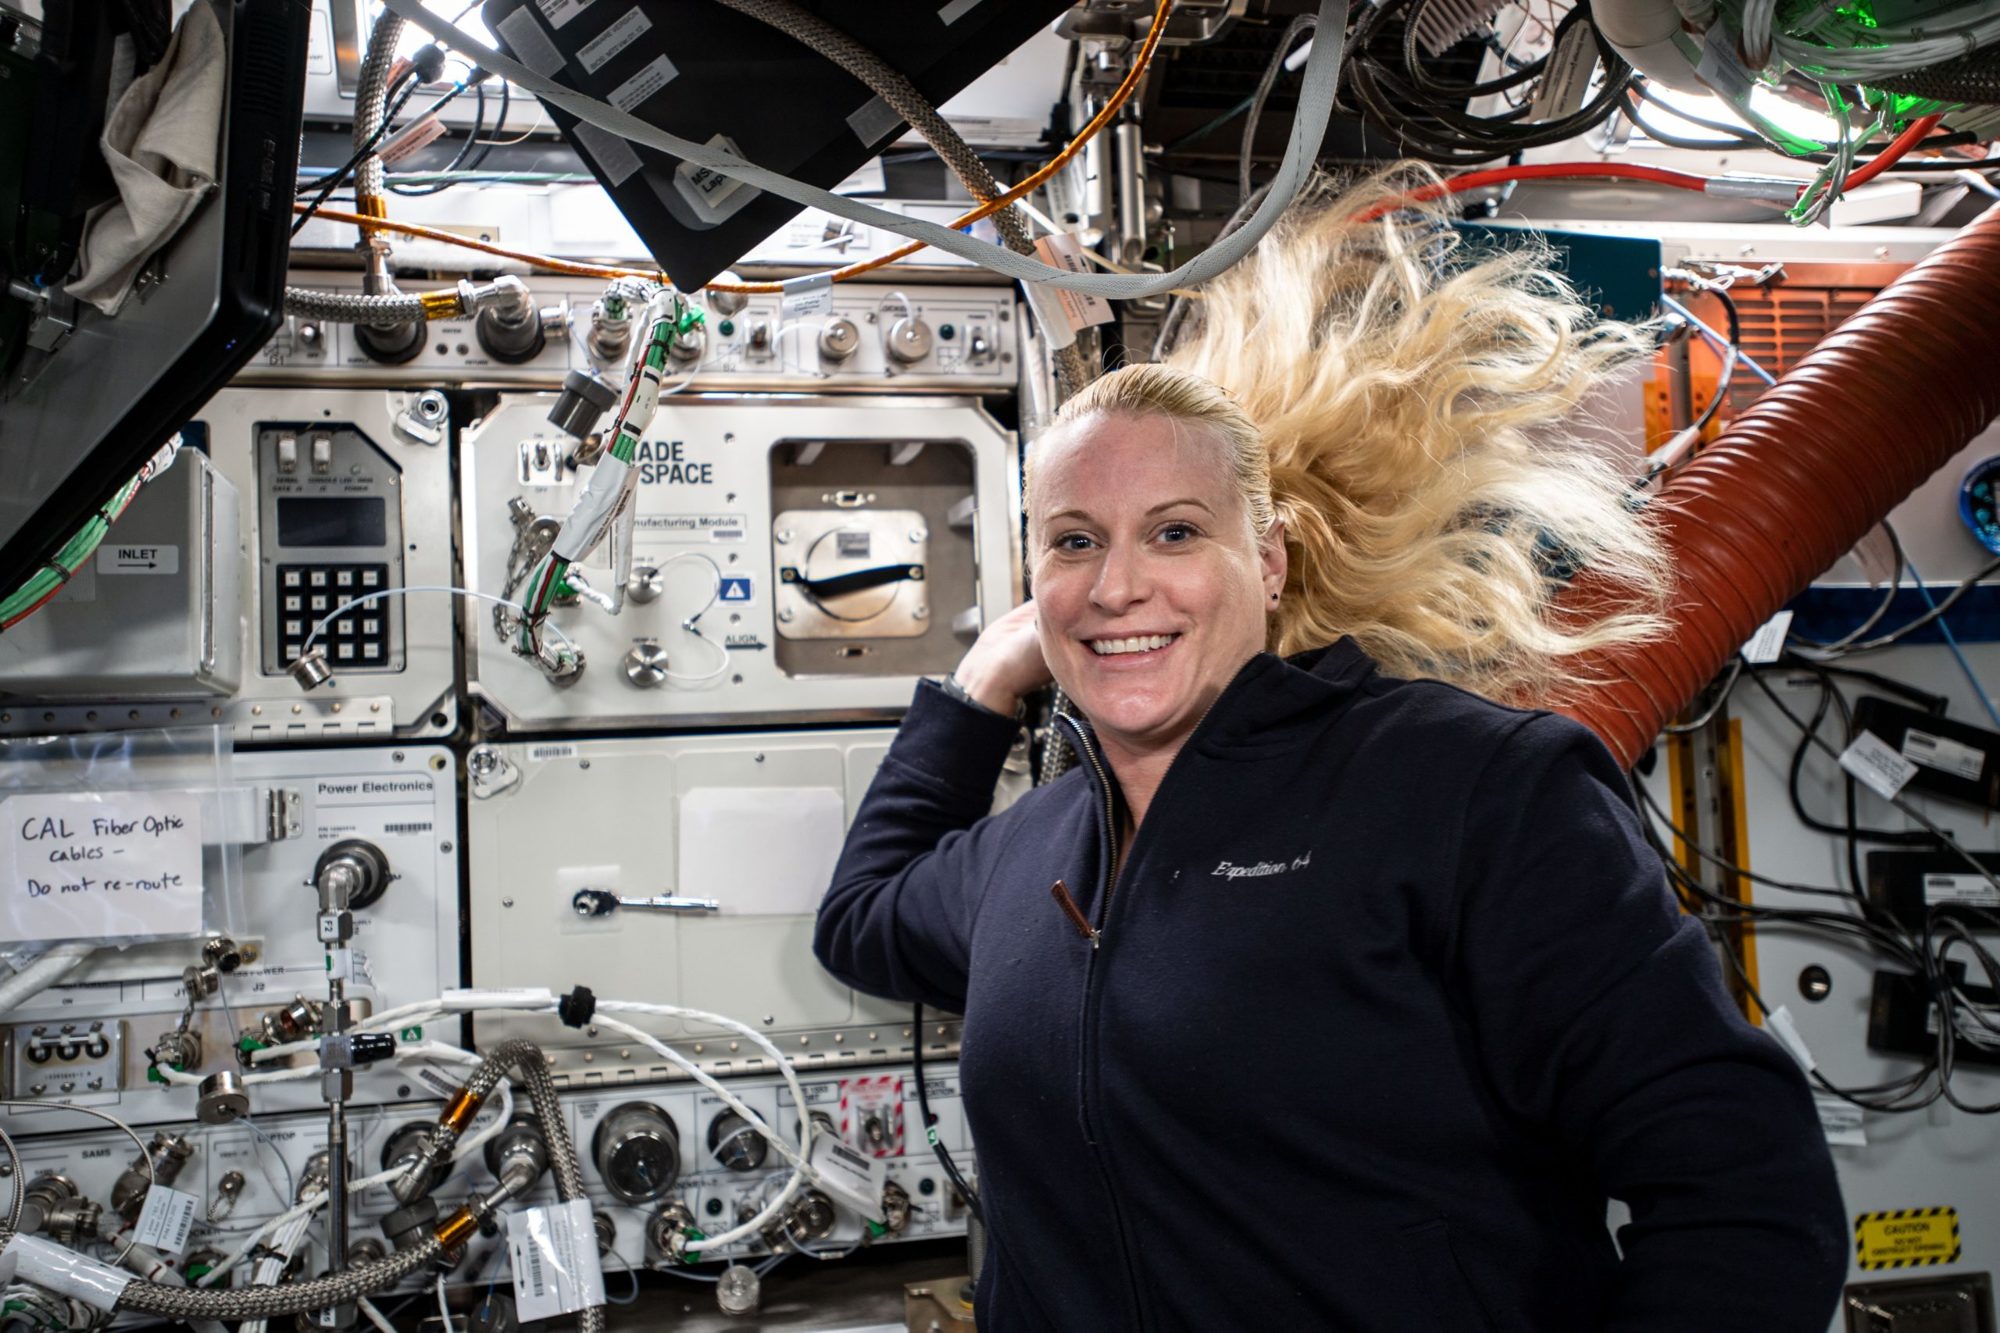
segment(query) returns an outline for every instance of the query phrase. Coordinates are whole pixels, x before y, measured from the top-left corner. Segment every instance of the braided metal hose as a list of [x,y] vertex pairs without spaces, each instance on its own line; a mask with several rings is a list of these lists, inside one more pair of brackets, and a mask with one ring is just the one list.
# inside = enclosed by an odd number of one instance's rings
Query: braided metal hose
[[426,317],[423,296],[415,293],[372,296],[355,293],[333,292],[288,287],[285,291],[284,308],[286,314],[338,323],[361,324],[392,324],[423,321]]
[[266,1319],[324,1309],[348,1303],[385,1288],[426,1266],[444,1249],[433,1234],[407,1250],[398,1250],[378,1261],[324,1278],[278,1286],[219,1290],[176,1287],[135,1280],[124,1287],[116,1300],[115,1311],[150,1314],[176,1320],[227,1320]]
[[[180,1288],[139,1281],[128,1284],[120,1294],[115,1309],[184,1320],[218,1319],[227,1320],[266,1319],[344,1305],[389,1286],[425,1266],[444,1251],[446,1244],[435,1231],[415,1244],[367,1265],[309,1282],[221,1291]],[[584,1197],[581,1170],[545,1057],[539,1047],[521,1039],[498,1043],[468,1078],[461,1097],[473,1097],[475,1106],[494,1090],[510,1065],[516,1069],[529,1096],[548,1146],[559,1197],[566,1202]],[[600,1304],[579,1313],[579,1333],[604,1333],[606,1312]],[[495,1205],[494,1200],[474,1196],[465,1207],[474,1220],[482,1219]]]
[[1874,81],[1874,85],[1896,93],[1943,101],[1982,104],[2000,103],[2000,49],[1990,46],[1932,66]]
[[[386,115],[388,76],[404,26],[403,18],[386,9],[374,23],[358,77],[352,143],[357,151],[370,142]],[[369,152],[357,166],[354,175],[357,214],[374,217],[386,216],[383,167],[379,155]]]
[[[986,164],[906,77],[849,35],[789,0],[720,0],[726,6],[789,35],[842,68],[872,91],[909,123],[948,166],[975,201],[985,202],[1004,192]],[[1060,397],[1068,397],[1092,378],[1088,364],[1074,345],[1055,352],[1055,365]],[[1035,252],[1020,208],[1009,205],[991,218],[1005,246],[1013,253],[1028,256]]]

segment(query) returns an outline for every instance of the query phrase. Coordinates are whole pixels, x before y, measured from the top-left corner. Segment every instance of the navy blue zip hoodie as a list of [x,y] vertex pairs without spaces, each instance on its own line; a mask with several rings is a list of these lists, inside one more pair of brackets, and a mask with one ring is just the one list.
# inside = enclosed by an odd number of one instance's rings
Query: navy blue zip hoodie
[[[1847,1268],[1843,1206],[1808,1089],[1792,1059],[1730,1006],[1704,932],[1673,903],[1612,758],[1589,731],[1563,717],[1502,708],[1440,683],[1392,680],[1348,641],[1288,662],[1260,654],[1235,677],[1172,763],[1113,885],[1107,883],[1117,787],[1084,729],[1079,769],[984,819],[1015,724],[923,684],[862,806],[819,914],[815,950],[829,972],[864,991],[963,1013],[962,1084],[992,1248],[976,1297],[982,1331],[1332,1329],[1356,1333],[1825,1333]],[[1604,1220],[1607,1196],[1631,1207],[1615,1249]],[[1060,879],[1081,917],[1058,904]]]

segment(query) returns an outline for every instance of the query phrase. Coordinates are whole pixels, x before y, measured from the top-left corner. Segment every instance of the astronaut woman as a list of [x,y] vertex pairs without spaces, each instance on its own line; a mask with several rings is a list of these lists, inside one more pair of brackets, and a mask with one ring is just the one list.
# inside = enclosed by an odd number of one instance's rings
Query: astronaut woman
[[[1678,912],[1629,804],[1623,774],[1591,732],[1541,706],[1580,686],[1571,664],[1584,649],[1654,637],[1668,576],[1645,516],[1627,504],[1627,463],[1564,429],[1586,394],[1643,353],[1641,333],[1601,324],[1530,258],[1468,258],[1432,216],[1356,221],[1396,185],[1380,179],[1337,201],[1320,193],[1205,296],[1200,328],[1161,365],[1128,366],[1072,397],[1029,458],[1028,550],[1033,600],[989,625],[949,681],[923,684],[855,821],[817,922],[816,953],[834,975],[867,992],[964,1014],[961,1077],[990,1249],[976,1298],[983,1331],[1324,1329],[1376,1333],[1824,1333],[1846,1270],[1842,1204],[1806,1083],[1789,1056],[1730,1006],[1701,927]],[[1076,769],[988,817],[1022,698],[1053,678],[1069,696]],[[1563,562],[1619,581],[1625,600],[1588,624],[1554,611]],[[1611,1198],[1630,1209],[1615,1241],[1605,1222]]]

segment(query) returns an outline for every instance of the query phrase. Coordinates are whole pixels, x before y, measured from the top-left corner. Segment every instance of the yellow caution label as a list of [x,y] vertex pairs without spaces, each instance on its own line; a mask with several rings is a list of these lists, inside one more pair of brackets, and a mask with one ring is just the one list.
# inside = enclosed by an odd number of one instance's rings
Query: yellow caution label
[[1855,1255],[1857,1267],[1866,1270],[1899,1269],[1956,1263],[1962,1255],[1959,1218],[1955,1207],[1933,1207],[1869,1212],[1855,1216]]

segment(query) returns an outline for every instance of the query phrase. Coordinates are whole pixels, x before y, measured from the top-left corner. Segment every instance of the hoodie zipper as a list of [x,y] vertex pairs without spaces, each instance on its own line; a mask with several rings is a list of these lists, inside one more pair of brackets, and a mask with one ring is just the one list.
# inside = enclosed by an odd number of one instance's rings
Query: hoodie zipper
[[1092,1112],[1097,1071],[1096,1040],[1099,991],[1097,977],[1110,898],[1119,871],[1113,792],[1109,777],[1091,739],[1074,719],[1067,719],[1078,751],[1083,756],[1097,783],[1101,845],[1098,920],[1094,927],[1077,906],[1061,879],[1051,888],[1059,904],[1092,945],[1086,964],[1079,1042],[1079,1103],[1086,1144],[1108,1201],[1124,1276],[1131,1328],[1144,1327],[1138,1280],[1122,1210]]
[[[1116,1188],[1102,1150],[1092,1108],[1096,1098],[1098,1008],[1100,995],[1097,980],[1111,902],[1121,868],[1116,834],[1114,792],[1108,773],[1091,737],[1077,719],[1059,713],[1068,726],[1076,747],[1092,772],[1097,785],[1102,853],[1098,919],[1094,926],[1089,923],[1060,879],[1051,887],[1052,896],[1092,946],[1086,964],[1079,1050],[1080,1111],[1087,1145],[1102,1182],[1109,1204],[1127,1284],[1127,1296],[1134,1329],[1145,1326],[1137,1272]],[[1200,716],[1155,792],[1154,805],[1188,745],[1192,743],[1229,688],[1225,688]],[[1247,663],[1230,682],[1230,687],[1240,680]]]

